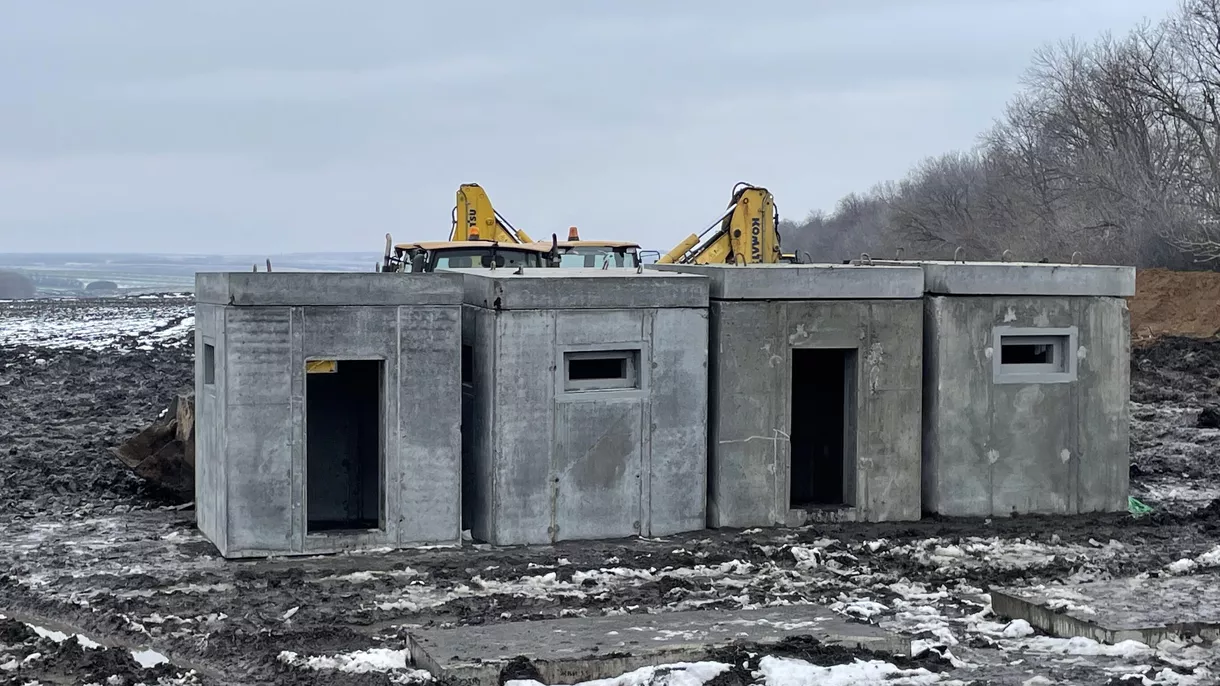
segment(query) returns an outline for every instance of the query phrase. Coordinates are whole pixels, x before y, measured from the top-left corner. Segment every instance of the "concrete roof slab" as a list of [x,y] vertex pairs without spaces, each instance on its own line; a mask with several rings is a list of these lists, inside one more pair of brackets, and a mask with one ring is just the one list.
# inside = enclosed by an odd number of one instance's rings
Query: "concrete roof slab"
[[453,269],[465,278],[465,303],[491,309],[508,310],[575,309],[707,308],[708,303],[708,280],[696,276],[645,271],[638,273],[633,269],[580,269],[536,268],[523,270],[519,275],[515,269]]
[[201,272],[196,274],[196,303],[241,306],[358,306],[441,305],[457,305],[462,303],[462,281],[460,276],[446,273],[336,272]]
[[1135,293],[1135,267],[1113,265],[1082,265],[1018,262],[891,261],[880,264],[893,265],[903,264],[918,265],[924,269],[925,292],[944,295],[999,295],[1129,297]]
[[915,266],[886,266],[782,263],[757,265],[689,265],[659,264],[649,265],[649,269],[703,275],[711,280],[710,298],[717,300],[833,300],[856,299],[919,299],[924,293],[924,273]]

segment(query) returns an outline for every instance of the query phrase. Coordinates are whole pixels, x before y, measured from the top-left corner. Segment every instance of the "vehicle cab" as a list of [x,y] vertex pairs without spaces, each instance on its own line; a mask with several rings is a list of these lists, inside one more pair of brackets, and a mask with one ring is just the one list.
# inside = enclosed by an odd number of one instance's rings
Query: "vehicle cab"
[[634,242],[595,240],[581,240],[575,227],[569,228],[569,237],[567,241],[554,242],[558,253],[558,268],[594,268],[598,269],[621,268],[637,268],[641,265],[640,246]]
[[515,268],[520,267],[537,268],[549,266],[550,246],[543,247],[538,244],[508,244],[491,241],[436,241],[407,243],[394,245],[391,253],[387,254],[381,271],[430,272],[440,269],[481,268]]

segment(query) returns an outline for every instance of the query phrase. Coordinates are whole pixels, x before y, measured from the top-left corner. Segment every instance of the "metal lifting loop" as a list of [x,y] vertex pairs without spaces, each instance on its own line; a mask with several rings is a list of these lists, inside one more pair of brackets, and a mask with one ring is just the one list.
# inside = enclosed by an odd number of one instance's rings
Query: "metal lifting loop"
[[953,261],[958,262],[963,262],[965,261],[962,256],[964,252],[964,248],[960,246],[954,251]]
[[895,259],[897,260],[901,260],[905,250],[903,247],[898,247],[896,250],[896,255]]
[[1002,262],[1010,262],[1012,257],[1011,250],[1005,249],[1002,254],[1001,259]]
[[860,262],[869,266],[872,266],[873,263],[870,256],[866,253],[861,253],[859,260]]
[[[808,251],[802,251],[801,253],[806,259],[805,264],[813,264],[812,254]],[[802,263],[798,258],[798,264]]]
[[1083,265],[1083,257],[1080,251],[1075,251],[1072,255],[1071,260],[1071,264],[1078,266]]

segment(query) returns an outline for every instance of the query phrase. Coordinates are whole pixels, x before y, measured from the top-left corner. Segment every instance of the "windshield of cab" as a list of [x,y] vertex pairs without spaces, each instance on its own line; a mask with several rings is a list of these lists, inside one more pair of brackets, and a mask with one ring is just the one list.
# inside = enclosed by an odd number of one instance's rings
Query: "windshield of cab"
[[[490,251],[484,248],[464,248],[449,250],[433,254],[433,265],[434,269],[459,268],[486,268],[491,266],[492,259]],[[525,251],[517,251],[501,248],[495,253],[495,264],[497,268],[522,266],[529,267],[541,267],[542,263],[540,253]]]
[[609,263],[609,268],[638,266],[638,254],[631,252],[601,247],[573,247],[565,250],[560,256],[560,268],[603,268]]

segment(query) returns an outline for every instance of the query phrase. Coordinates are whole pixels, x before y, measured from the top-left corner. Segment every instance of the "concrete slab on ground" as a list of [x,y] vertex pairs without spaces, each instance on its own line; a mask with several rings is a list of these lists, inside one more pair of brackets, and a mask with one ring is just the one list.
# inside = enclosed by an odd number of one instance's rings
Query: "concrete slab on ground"
[[871,625],[849,622],[820,606],[804,605],[734,612],[709,610],[640,615],[622,615],[523,622],[413,631],[411,635],[411,654],[417,666],[441,678],[451,678],[489,686],[497,685],[500,669],[511,659],[523,655],[535,663],[547,683],[571,683],[611,677],[645,666],[702,659],[709,649],[741,642],[772,644],[790,636],[810,635],[825,643],[865,648],[885,653],[909,655],[910,641]]
[[1070,586],[1061,586],[997,589],[992,591],[992,605],[995,613],[1015,619],[1025,619],[1033,626],[1060,637],[1084,637],[1110,644],[1126,640],[1135,640],[1155,647],[1161,640],[1175,636],[1199,636],[1211,640],[1220,639],[1220,575],[1193,576],[1152,578],[1128,578]]

